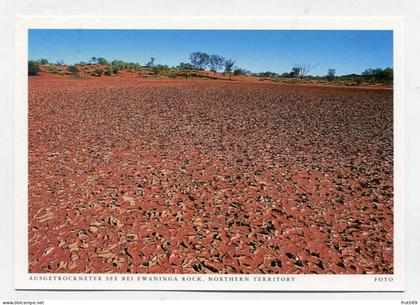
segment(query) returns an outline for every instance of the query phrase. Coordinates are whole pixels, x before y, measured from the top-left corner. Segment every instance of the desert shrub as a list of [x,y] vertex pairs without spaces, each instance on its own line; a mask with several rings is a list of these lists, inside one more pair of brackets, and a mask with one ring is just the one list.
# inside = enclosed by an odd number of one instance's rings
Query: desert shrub
[[103,75],[104,71],[101,69],[95,69],[93,73],[93,75],[99,77]]
[[79,73],[80,72],[78,68],[74,65],[72,65],[68,67],[68,71],[71,73],[75,75]]
[[39,63],[35,61],[30,60],[29,62],[28,60],[28,75],[37,75],[40,70],[39,67]]
[[104,73],[106,74],[104,75],[110,76],[112,75],[114,71],[113,72],[113,68],[110,66],[108,66]]
[[120,66],[117,64],[113,64],[112,66],[112,70],[114,74],[118,74],[120,70]]
[[171,78],[176,78],[177,76],[177,72],[173,71],[172,71],[167,75]]

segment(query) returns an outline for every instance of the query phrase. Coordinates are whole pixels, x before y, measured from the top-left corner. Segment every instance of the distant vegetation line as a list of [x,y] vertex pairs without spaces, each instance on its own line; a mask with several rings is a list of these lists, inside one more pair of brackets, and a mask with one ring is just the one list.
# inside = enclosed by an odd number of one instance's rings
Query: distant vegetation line
[[[379,68],[373,69],[368,69],[359,74],[352,74],[337,76],[335,68],[329,68],[324,76],[314,76],[309,73],[317,66],[309,64],[296,64],[292,65],[291,71],[280,74],[275,72],[270,71],[255,73],[235,65],[235,61],[216,54],[210,55],[203,52],[195,52],[190,54],[190,63],[181,62],[178,66],[172,66],[156,64],[153,57],[144,65],[134,62],[127,62],[120,60],[114,60],[111,62],[102,57],[92,57],[88,62],[82,61],[73,65],[66,66],[63,60],[59,60],[55,63],[50,63],[47,59],[33,60],[28,60],[28,75],[36,75],[40,70],[40,65],[44,65],[52,73],[63,74],[62,69],[56,69],[59,67],[67,67],[67,72],[77,77],[84,70],[86,66],[95,66],[94,70],[89,72],[91,76],[97,76],[118,74],[121,70],[136,73],[143,75],[145,74],[157,76],[161,75],[174,78],[179,77],[198,77],[217,78],[217,73],[221,72],[230,79],[234,76],[242,75],[247,76],[258,77],[262,80],[266,80],[284,82],[295,82],[312,81],[323,83],[345,81],[347,85],[359,85],[364,83],[393,85],[393,69],[389,68],[383,69]],[[206,72],[205,76],[201,72]]]

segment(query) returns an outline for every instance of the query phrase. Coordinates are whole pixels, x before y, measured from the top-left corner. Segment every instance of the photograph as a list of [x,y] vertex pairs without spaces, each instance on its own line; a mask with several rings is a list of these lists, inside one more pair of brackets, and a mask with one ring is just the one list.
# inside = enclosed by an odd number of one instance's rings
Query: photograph
[[167,0],[111,1],[0,0],[0,83],[2,87],[0,122],[0,303],[17,305],[178,303],[187,304],[322,304],[417,305],[420,299],[420,234],[419,182],[420,173],[420,1],[400,0],[345,1]]
[[396,275],[394,150],[396,105],[394,91],[395,39],[393,29],[302,29],[242,28],[238,29],[152,28],[72,28],[28,27],[27,32],[26,77],[27,91],[27,174],[26,233],[24,258],[19,267],[28,276],[24,279],[34,285],[57,281],[72,282],[78,281],[111,282],[135,281],[134,285],[165,283],[188,282],[198,289],[211,289],[212,282],[235,291],[243,281],[247,289],[257,282],[256,289],[282,289],[304,278],[314,276],[368,276],[372,284],[398,286]]

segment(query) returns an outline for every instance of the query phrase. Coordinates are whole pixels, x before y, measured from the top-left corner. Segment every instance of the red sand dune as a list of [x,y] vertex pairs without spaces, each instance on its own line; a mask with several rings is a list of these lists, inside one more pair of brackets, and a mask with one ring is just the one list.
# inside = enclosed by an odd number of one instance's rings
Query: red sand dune
[[175,80],[145,81],[138,77],[106,77],[78,80],[43,74],[29,79],[29,272],[123,273],[393,273],[393,150],[392,91],[244,82]]

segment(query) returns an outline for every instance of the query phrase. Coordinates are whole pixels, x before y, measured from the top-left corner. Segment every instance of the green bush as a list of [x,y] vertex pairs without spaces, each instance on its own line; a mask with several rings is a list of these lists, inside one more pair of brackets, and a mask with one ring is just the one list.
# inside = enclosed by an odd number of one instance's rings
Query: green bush
[[39,67],[39,63],[35,61],[30,60],[29,62],[28,60],[28,75],[37,75],[40,70]]

